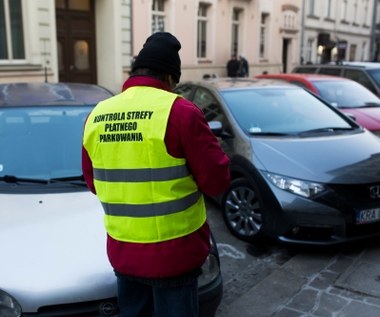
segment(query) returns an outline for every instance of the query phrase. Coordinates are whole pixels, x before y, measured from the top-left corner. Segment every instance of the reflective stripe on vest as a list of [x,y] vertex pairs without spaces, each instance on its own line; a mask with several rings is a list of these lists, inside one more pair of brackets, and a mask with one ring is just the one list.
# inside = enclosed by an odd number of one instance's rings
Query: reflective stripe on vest
[[93,170],[94,176],[97,180],[104,181],[123,182],[121,181],[132,182],[155,181],[159,181],[179,178],[184,177],[189,175],[188,167],[181,165],[183,166],[176,166],[161,168],[153,169],[149,168],[136,170],[126,170],[116,169],[112,170],[98,169],[96,168]]
[[[165,91],[149,87],[132,87],[120,94],[98,104],[90,114],[85,127],[83,143],[92,161],[94,174],[94,183],[96,191],[105,211],[105,225],[108,233],[117,240],[141,243],[150,242],[159,242],[187,235],[202,226],[206,220],[206,210],[203,196],[198,190],[196,183],[187,168],[185,159],[172,157],[168,154],[164,140],[168,120],[172,104],[178,96]],[[123,161],[122,157],[128,158]]]
[[102,203],[104,209],[106,214],[114,216],[141,217],[145,217],[162,216],[167,215],[178,212],[178,210],[184,210],[188,208],[197,203],[201,195],[199,191],[193,193],[188,196],[181,199],[176,200],[172,201],[153,204],[140,205],[124,204],[112,204]]

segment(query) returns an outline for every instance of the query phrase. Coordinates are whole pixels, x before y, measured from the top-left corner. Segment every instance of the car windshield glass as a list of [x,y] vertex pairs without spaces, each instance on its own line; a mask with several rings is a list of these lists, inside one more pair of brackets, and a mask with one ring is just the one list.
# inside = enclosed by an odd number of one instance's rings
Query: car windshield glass
[[264,88],[222,91],[222,95],[229,109],[239,125],[243,130],[250,134],[264,134],[268,135],[281,134],[298,134],[306,131],[315,130],[323,131],[323,129],[334,127],[334,131],[345,131],[352,128],[351,123],[342,115],[338,114],[311,94],[299,88],[286,87],[282,88],[276,87],[274,88]]
[[376,83],[377,87],[379,87],[380,89],[380,68],[375,68],[377,69],[370,69],[369,68],[368,73]]
[[0,178],[8,175],[12,175],[18,178],[47,180],[81,175],[81,147],[83,126],[87,116],[92,107],[86,106],[82,106],[68,107],[70,106],[50,107],[44,106],[42,107],[28,107],[6,108],[0,109]]
[[340,108],[353,108],[373,106],[380,106],[380,102],[379,98],[372,93],[366,88],[360,84],[350,81],[334,81],[330,80],[328,81],[314,81],[314,85],[315,85],[321,97],[331,104]]

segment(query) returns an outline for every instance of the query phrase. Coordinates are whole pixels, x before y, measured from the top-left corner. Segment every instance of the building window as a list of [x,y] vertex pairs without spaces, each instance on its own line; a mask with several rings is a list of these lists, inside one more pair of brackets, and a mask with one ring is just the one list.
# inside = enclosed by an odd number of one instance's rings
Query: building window
[[239,21],[241,10],[240,10],[236,8],[233,9],[232,18],[232,37],[231,50],[231,54],[236,54],[238,53],[239,45]]
[[327,13],[326,17],[329,19],[333,18],[332,17],[332,0],[328,0],[327,5]]
[[353,18],[353,22],[354,24],[358,24],[358,1],[356,0],[354,4]]
[[198,10],[197,32],[197,57],[200,58],[205,58],[206,56],[207,49],[206,45],[207,41],[207,17],[208,5],[200,2]]
[[261,16],[260,35],[260,43],[259,47],[260,51],[259,54],[260,58],[265,58],[266,56],[266,43],[268,28],[267,23],[268,25],[268,20],[269,14],[265,13],[262,13]]
[[354,61],[356,60],[356,56],[357,46],[355,44],[351,44],[350,46],[349,57],[349,61]]
[[159,32],[163,32],[165,29],[165,19],[164,4],[164,0],[153,0],[152,5],[152,33]]
[[361,57],[361,61],[365,61],[367,59],[366,56],[367,48],[366,50],[367,44],[368,43],[364,42],[362,44]]
[[25,60],[24,38],[21,0],[0,0],[0,60],[6,60],[10,62],[17,60]]
[[283,25],[284,29],[296,29],[296,21],[295,12],[290,10],[288,10],[283,12]]
[[347,9],[348,5],[347,0],[343,0],[342,3],[342,8],[341,15],[342,13],[341,20],[346,22],[347,20]]
[[364,9],[363,24],[365,26],[371,24],[367,21],[368,19],[368,9],[369,5],[368,0],[365,0],[364,3]]
[[309,15],[313,16],[317,15],[315,13],[315,0],[309,0]]
[[313,62],[313,47],[314,39],[308,39],[306,49],[305,56],[306,54],[306,60],[307,64],[309,62]]

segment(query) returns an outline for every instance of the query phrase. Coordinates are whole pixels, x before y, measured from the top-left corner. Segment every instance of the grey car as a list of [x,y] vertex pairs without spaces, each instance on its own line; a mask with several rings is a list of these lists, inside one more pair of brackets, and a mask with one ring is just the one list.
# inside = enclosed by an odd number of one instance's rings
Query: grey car
[[208,80],[184,82],[177,86],[175,91],[197,104],[203,111],[207,121],[231,159],[232,186],[217,200],[221,205],[225,223],[232,233],[242,240],[259,242],[269,237],[291,244],[320,245],[331,245],[380,235],[380,139],[335,108],[301,87],[269,79],[241,79],[217,78]]
[[329,75],[343,77],[353,80],[361,84],[373,93],[379,97],[380,97],[380,64],[372,62],[339,62],[341,63],[317,64],[306,64],[297,66],[291,71],[294,73],[306,74],[309,73]]
[[[106,233],[103,226],[103,210],[97,198],[86,188],[81,169],[81,150],[83,125],[88,114],[97,102],[113,95],[109,91],[96,85],[67,83],[21,83],[17,84],[0,84],[0,247],[1,251],[0,278],[0,317],[32,316],[36,317],[69,316],[118,316],[116,278],[106,256]],[[218,254],[214,240],[212,250],[202,268],[204,273],[198,279],[200,310],[203,317],[214,316],[222,297],[223,288]]]

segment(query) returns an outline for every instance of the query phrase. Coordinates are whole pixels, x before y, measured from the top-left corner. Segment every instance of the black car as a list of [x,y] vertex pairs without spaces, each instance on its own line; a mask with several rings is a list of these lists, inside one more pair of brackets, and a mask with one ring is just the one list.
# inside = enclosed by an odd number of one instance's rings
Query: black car
[[294,73],[311,73],[329,75],[343,77],[356,81],[364,86],[380,98],[380,63],[366,62],[339,62],[341,63],[317,64],[308,64],[300,65],[296,67],[291,71]]
[[[118,317],[116,277],[106,255],[106,235],[103,223],[103,209],[97,198],[88,189],[82,176],[81,161],[82,136],[84,124],[88,114],[99,101],[112,97],[112,93],[98,85],[67,83],[17,83],[0,85],[0,248],[2,252],[0,276],[0,317],[39,316],[103,316]],[[212,238],[212,249],[202,268],[202,273],[198,279],[198,289],[201,317],[214,316],[222,297],[223,290],[218,251]]]
[[235,236],[246,241],[258,241],[266,237],[272,237],[286,243],[324,245],[330,245],[380,235],[380,139],[335,108],[307,90],[284,82],[266,79],[233,79],[218,78],[202,81],[184,82],[177,86],[175,91],[197,104],[202,110],[213,131],[220,139],[223,148],[230,157],[232,181],[230,187],[218,200],[221,204],[226,225]]

